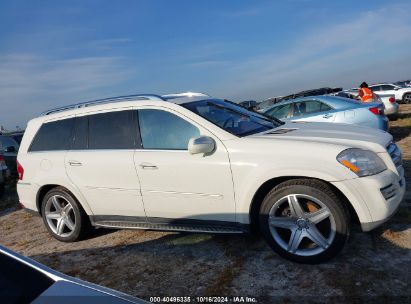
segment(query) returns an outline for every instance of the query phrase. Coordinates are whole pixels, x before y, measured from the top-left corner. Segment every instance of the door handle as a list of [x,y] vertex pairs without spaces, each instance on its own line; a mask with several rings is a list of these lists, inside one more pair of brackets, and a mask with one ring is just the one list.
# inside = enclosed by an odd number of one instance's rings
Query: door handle
[[159,168],[155,165],[150,163],[142,163],[139,165],[142,169],[149,170],[155,170]]
[[70,166],[82,166],[82,163],[77,161],[70,160],[69,162],[68,162]]
[[323,118],[330,118],[334,115],[332,114],[325,114],[324,113]]

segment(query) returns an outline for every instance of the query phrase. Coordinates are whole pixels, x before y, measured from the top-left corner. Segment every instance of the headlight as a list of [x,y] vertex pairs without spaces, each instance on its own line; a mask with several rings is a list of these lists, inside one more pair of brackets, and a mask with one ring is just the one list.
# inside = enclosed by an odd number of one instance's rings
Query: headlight
[[377,174],[387,169],[386,165],[379,156],[375,153],[371,151],[353,148],[342,151],[337,157],[337,160],[343,165],[355,173],[360,177],[372,175]]

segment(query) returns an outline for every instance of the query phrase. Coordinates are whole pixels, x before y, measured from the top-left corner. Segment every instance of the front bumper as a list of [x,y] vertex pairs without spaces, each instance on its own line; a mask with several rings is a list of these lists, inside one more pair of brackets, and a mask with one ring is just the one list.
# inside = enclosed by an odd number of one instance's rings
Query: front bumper
[[[344,193],[353,206],[358,216],[363,231],[369,231],[374,229],[388,220],[397,210],[404,196],[406,187],[403,167],[397,167],[398,173],[388,169],[376,175],[337,182],[332,183]],[[388,187],[392,189],[388,197],[384,190]]]

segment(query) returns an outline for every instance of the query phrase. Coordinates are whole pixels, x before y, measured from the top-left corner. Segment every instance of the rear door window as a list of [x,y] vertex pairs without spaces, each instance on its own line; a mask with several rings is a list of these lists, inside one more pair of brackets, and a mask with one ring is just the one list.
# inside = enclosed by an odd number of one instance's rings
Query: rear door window
[[[126,111],[120,111],[89,115],[89,128],[88,149],[135,149],[136,130],[133,126],[133,110],[128,110]],[[84,138],[81,139],[84,145]],[[84,130],[84,125],[82,127]]]
[[72,141],[72,130],[74,119],[70,118],[71,119],[66,119],[45,123],[41,126],[34,139],[28,151],[34,152],[39,151],[51,151],[68,150]]
[[306,101],[298,102],[294,104],[294,116],[301,116],[323,112],[331,110],[332,108],[326,104],[321,102],[317,100],[308,100]]
[[73,143],[71,149],[74,150],[83,150],[88,149],[88,118],[89,117],[86,116],[82,117],[77,117],[75,120],[74,126]]

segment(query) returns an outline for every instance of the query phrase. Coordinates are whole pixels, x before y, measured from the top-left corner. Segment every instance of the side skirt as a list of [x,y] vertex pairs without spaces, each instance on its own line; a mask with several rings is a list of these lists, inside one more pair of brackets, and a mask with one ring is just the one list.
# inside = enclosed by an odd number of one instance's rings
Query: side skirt
[[154,230],[184,232],[207,233],[239,234],[249,233],[249,225],[230,222],[206,220],[182,219],[152,218],[138,217],[102,215],[94,215],[89,217],[93,226],[109,228]]

